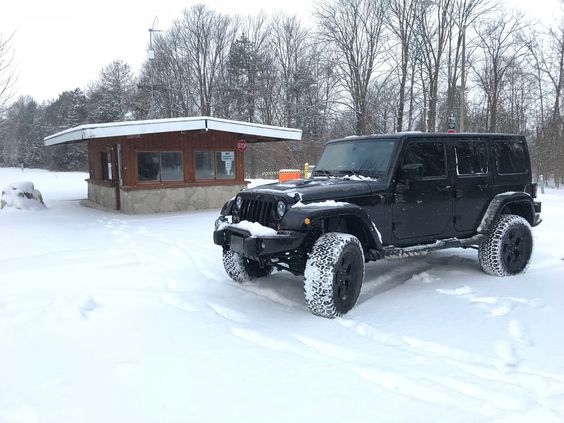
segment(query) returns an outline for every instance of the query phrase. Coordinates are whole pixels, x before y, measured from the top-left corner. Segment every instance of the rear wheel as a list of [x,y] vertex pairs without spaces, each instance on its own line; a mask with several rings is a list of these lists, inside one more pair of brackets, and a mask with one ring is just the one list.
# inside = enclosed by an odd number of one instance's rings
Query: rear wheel
[[526,270],[531,257],[533,246],[533,240],[530,225],[522,216],[510,215],[502,215],[495,223],[486,242],[481,245],[479,249],[479,261],[482,268],[486,273],[497,276],[505,276],[519,274]]
[[345,314],[355,305],[359,296],[364,276],[364,254],[359,240],[352,235],[341,233],[328,233],[323,235],[316,241],[308,258],[304,274],[304,285],[306,302],[313,314],[325,317],[332,318]]
[[247,258],[236,252],[229,250],[223,251],[223,262],[224,268],[229,277],[236,282],[240,283],[254,279],[267,276],[272,272],[272,266],[267,265],[261,266],[259,262]]

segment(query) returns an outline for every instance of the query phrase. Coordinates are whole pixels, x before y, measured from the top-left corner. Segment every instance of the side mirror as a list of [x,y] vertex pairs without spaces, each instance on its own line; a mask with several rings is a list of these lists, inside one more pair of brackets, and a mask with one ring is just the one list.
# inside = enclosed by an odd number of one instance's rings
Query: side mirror
[[402,169],[402,174],[405,180],[408,181],[412,181],[419,180],[422,178],[423,174],[423,164],[421,163],[411,163],[413,164],[408,164],[403,166]]

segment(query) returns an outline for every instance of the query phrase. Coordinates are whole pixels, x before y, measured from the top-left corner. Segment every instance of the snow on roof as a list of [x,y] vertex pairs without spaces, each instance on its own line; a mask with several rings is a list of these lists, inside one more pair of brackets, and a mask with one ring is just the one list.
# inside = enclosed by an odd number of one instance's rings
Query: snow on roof
[[80,125],[43,138],[46,146],[92,139],[122,136],[130,136],[154,133],[176,132],[181,131],[212,130],[241,134],[276,140],[301,140],[302,131],[298,129],[280,127],[201,116],[202,117],[189,117],[134,121]]

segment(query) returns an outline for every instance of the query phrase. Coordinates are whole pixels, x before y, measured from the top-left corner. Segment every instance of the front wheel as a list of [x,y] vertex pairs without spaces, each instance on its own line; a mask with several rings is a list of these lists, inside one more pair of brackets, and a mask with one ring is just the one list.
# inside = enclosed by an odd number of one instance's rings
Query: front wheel
[[236,282],[241,283],[254,279],[267,276],[272,272],[272,266],[267,265],[261,266],[259,262],[247,258],[236,252],[229,250],[223,251],[223,262],[224,268],[229,277]]
[[324,317],[333,318],[340,316],[348,312],[355,304],[359,296],[364,277],[364,256],[361,244],[355,236],[342,233],[325,233],[316,241],[308,258],[304,274],[304,280],[305,298],[308,305],[313,314]]
[[497,220],[492,229],[486,242],[479,247],[479,261],[482,268],[486,273],[497,276],[505,276],[518,274],[524,271],[527,267],[531,257],[533,246],[533,241],[530,224],[523,217],[509,214],[503,215]]

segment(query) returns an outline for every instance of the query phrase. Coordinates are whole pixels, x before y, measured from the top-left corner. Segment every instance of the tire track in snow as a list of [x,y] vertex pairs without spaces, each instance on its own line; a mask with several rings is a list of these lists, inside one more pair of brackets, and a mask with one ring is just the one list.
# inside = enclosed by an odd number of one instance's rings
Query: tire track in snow
[[368,300],[378,294],[387,291],[400,285],[406,282],[418,274],[420,274],[433,267],[422,258],[414,258],[410,259],[406,259],[402,266],[396,266],[396,262],[391,260],[379,263],[377,262],[365,267],[365,279],[362,286],[360,295],[356,306]]
[[194,305],[181,299],[177,296],[171,293],[160,293],[159,296],[160,300],[165,304],[169,305],[183,311],[192,313],[198,311],[198,308]]
[[[516,412],[529,407],[524,401],[532,401],[538,406],[550,410],[560,404],[564,395],[564,375],[545,374],[521,367],[514,367],[511,372],[504,372],[503,366],[514,366],[512,344],[498,344],[496,348],[497,358],[485,357],[437,343],[416,338],[397,335],[381,331],[367,324],[345,319],[337,319],[340,324],[357,335],[370,340],[381,346],[393,348],[415,359],[420,358],[431,362],[439,360],[441,367],[451,367],[441,374],[451,374],[461,370],[468,376],[479,379],[475,383],[457,381],[456,379],[434,376],[432,372],[425,373],[421,370],[418,375],[398,375],[396,381],[397,364],[390,374],[380,374],[376,367],[360,367],[354,370],[356,374],[385,388],[397,385],[399,390],[405,389],[408,395],[425,401],[431,398],[420,398],[421,394],[413,395],[413,385],[418,383],[413,379],[422,379],[424,387],[432,385],[439,390],[446,388],[453,390],[464,396],[488,402],[492,407],[503,410]],[[520,398],[512,401],[511,396]],[[378,363],[380,369],[384,363]],[[391,382],[395,380],[395,385]]]
[[235,336],[253,344],[266,348],[270,350],[281,352],[290,352],[294,349],[287,343],[268,336],[261,331],[246,328],[238,327],[231,327],[231,333]]
[[514,297],[490,296],[481,296],[475,293],[475,291],[467,285],[463,285],[462,287],[451,289],[436,289],[436,292],[442,294],[461,298],[486,309],[491,316],[504,316],[508,314],[520,305],[526,305],[536,309],[541,309],[545,307],[541,300],[537,299],[529,299]]
[[212,302],[207,302],[208,306],[219,316],[231,322],[243,324],[241,323],[248,323],[250,320],[249,316],[241,312],[230,307],[228,307]]
[[313,349],[323,356],[347,362],[356,362],[365,357],[365,354],[361,354],[357,352],[344,347],[340,345],[314,338],[298,335],[294,335],[294,338],[304,345]]

